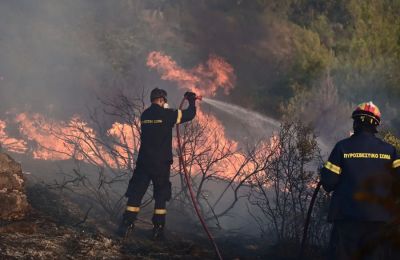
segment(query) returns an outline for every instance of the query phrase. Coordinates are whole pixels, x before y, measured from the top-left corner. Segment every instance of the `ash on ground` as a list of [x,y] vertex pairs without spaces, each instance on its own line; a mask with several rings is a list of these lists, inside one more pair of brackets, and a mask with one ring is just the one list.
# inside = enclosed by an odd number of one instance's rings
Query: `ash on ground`
[[[44,184],[34,184],[27,187],[27,196],[32,208],[30,214],[20,221],[0,221],[0,259],[215,259],[215,255],[207,239],[199,234],[184,234],[167,230],[167,240],[163,242],[155,242],[150,239],[152,230],[149,222],[141,221],[137,222],[134,233],[130,238],[124,240],[115,236],[111,230],[103,229],[91,218],[86,218],[85,213],[75,204],[62,195],[49,188]],[[224,259],[263,259],[259,245],[247,246],[237,237],[232,239],[224,238],[217,241],[224,252]]]
[[0,259],[212,259],[214,255],[207,246],[199,245],[194,241],[187,240],[179,237],[175,233],[168,234],[170,239],[163,242],[154,242],[149,239],[151,231],[147,225],[139,223],[134,235],[127,239],[123,240],[112,235],[103,233],[90,223],[86,223],[82,216],[76,214],[78,210],[53,191],[49,190],[43,185],[36,185],[27,188],[27,193],[29,201],[32,206],[32,211],[25,219],[17,221],[1,221],[0,226]]
[[[0,259],[215,259],[216,256],[210,243],[203,233],[201,227],[190,227],[170,230],[167,223],[166,241],[156,242],[151,240],[152,226],[150,221],[139,219],[136,224],[134,232],[128,239],[122,239],[113,234],[117,227],[116,221],[107,221],[95,208],[87,207],[91,203],[69,196],[75,192],[64,192],[42,181],[35,180],[31,174],[24,176],[21,170],[21,165],[17,163],[9,156],[1,153],[0,160],[1,183],[4,187],[2,196],[13,198],[17,196],[19,200],[2,200],[0,209],[2,209],[5,217],[0,219]],[[225,259],[264,259],[264,252],[263,245],[252,243],[253,239],[236,236],[217,237],[217,241]],[[176,220],[171,222],[173,226],[179,223],[183,226],[188,224]],[[190,232],[178,231],[185,230]]]

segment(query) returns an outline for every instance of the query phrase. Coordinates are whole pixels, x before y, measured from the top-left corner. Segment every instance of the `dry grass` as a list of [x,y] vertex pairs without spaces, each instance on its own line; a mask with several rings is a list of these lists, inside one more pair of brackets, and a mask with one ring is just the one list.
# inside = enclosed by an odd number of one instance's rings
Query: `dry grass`
[[93,225],[93,221],[82,223],[82,216],[74,205],[66,201],[60,196],[48,190],[43,185],[36,185],[28,188],[28,196],[33,209],[32,213],[24,220],[16,222],[0,223],[0,259],[213,259],[213,253],[207,247],[185,239],[176,234],[166,233],[170,239],[166,242],[154,242],[149,239],[151,232],[148,225],[139,223],[134,235],[128,239],[124,241],[115,237],[111,234],[101,232]]

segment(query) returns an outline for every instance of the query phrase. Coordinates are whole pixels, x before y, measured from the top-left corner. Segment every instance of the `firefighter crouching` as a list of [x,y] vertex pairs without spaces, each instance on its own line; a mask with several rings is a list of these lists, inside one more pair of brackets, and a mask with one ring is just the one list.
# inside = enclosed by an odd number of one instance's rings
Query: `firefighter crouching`
[[172,130],[175,124],[183,123],[192,120],[196,114],[196,109],[195,105],[196,95],[191,92],[186,92],[185,97],[189,102],[189,107],[185,110],[174,110],[168,108],[167,99],[167,92],[162,89],[156,88],[151,91],[150,99],[152,104],[141,114],[141,142],[135,170],[131,179],[125,196],[128,198],[127,207],[123,215],[123,219],[117,231],[118,235],[124,236],[133,229],[135,221],[139,212],[142,199],[151,181],[153,185],[155,203],[154,214],[152,219],[153,225],[153,239],[164,239],[164,234],[163,232],[166,220],[166,202],[170,200],[171,196],[170,169],[173,160],[172,155]]
[[389,241],[384,239],[386,225],[393,217],[381,204],[360,198],[363,193],[376,198],[386,198],[390,196],[393,177],[400,174],[400,160],[394,147],[376,137],[377,127],[380,123],[381,114],[378,108],[371,102],[359,104],[352,114],[354,134],[350,137],[339,142],[335,146],[321,172],[321,182],[324,189],[329,192],[333,191],[330,206],[328,220],[333,223],[329,249],[329,259],[389,259],[391,253]]

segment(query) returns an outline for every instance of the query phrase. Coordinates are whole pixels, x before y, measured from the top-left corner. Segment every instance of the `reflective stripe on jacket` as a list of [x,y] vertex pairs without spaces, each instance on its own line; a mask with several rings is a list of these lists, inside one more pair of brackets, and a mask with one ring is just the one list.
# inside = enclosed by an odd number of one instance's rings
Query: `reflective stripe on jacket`
[[366,194],[376,198],[384,198],[390,195],[393,182],[393,174],[400,175],[400,160],[394,147],[378,138],[374,134],[366,132],[360,132],[352,136],[337,143],[330,155],[328,160],[321,171],[321,181],[324,188],[328,192],[333,191],[328,218],[329,221],[342,220],[381,221],[388,221],[390,217],[389,213],[383,206],[378,203],[373,203],[360,199],[360,194]]
[[137,164],[147,165],[148,164],[172,164],[172,130],[175,124],[183,123],[191,120],[195,117],[196,111],[194,102],[192,102],[187,109],[183,110],[165,109],[156,104],[153,104],[142,113],[141,118],[141,143],[137,160]]

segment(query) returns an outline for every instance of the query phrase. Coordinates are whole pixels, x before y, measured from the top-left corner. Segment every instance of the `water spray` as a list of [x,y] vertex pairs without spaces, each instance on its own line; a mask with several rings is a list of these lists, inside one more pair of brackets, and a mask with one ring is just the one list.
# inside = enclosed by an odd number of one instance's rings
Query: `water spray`
[[250,122],[252,127],[260,127],[260,123],[263,126],[267,125],[273,128],[279,128],[280,122],[272,118],[246,108],[221,101],[213,99],[207,98],[203,98],[203,101],[212,106],[232,116],[243,119],[250,118],[252,122]]
[[[190,197],[196,213],[200,221],[203,228],[214,248],[214,250],[218,258],[218,259],[222,260],[223,259],[215,240],[212,235],[206,224],[206,223],[200,211],[200,208],[192,187],[184,158],[182,144],[180,136],[180,129],[178,124],[176,127],[178,147],[178,151],[179,163],[181,171],[183,170],[184,174],[184,178],[190,194]],[[183,98],[179,107],[179,109],[182,109],[184,103],[186,99],[187,98]],[[195,100],[202,100],[202,96],[196,96]]]

